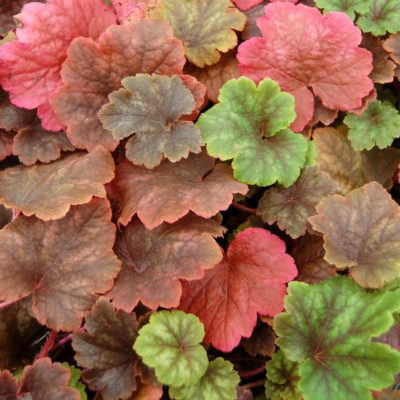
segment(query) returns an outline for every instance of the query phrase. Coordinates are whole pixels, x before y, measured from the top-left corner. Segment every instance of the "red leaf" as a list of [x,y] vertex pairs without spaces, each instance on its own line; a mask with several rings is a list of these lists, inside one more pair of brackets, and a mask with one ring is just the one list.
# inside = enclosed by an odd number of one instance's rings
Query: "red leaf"
[[241,337],[250,337],[257,320],[257,314],[273,316],[283,310],[283,300],[286,294],[286,288],[285,283],[296,278],[297,270],[293,259],[285,251],[285,244],[280,238],[261,228],[248,228],[238,234],[231,244],[223,261],[212,269],[206,272],[204,278],[198,281],[184,282],[181,301],[179,308],[187,312],[196,314],[204,324],[206,332],[205,340],[221,351],[230,352],[240,341]]
[[265,15],[259,18],[257,24],[264,36],[250,39],[239,46],[238,54],[239,66],[242,73],[257,82],[267,77],[278,81],[282,89],[295,95],[297,118],[291,128],[300,132],[313,117],[314,95],[320,98],[324,106],[330,109],[351,110],[361,106],[362,100],[371,90],[374,85],[368,76],[372,69],[372,55],[368,50],[360,48],[361,32],[345,14],[333,12],[322,15],[318,9],[299,4],[295,5],[288,3],[276,3],[265,6]]

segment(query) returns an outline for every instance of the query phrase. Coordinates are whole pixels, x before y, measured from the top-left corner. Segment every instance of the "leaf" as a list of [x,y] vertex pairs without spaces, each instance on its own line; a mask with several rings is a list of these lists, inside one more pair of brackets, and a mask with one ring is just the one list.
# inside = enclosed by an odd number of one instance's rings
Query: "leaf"
[[16,400],[16,394],[18,390],[18,385],[16,380],[13,376],[8,370],[5,370],[1,371],[0,369],[0,399],[3,400]]
[[315,214],[315,207],[323,197],[337,192],[336,184],[327,173],[318,170],[317,166],[307,166],[302,172],[299,178],[293,185],[288,188],[283,188],[275,187],[265,191],[263,196],[258,203],[257,213],[262,217],[263,221],[271,225],[276,222],[280,230],[284,230],[290,236],[295,239],[305,234],[307,226],[307,218]]
[[180,279],[192,280],[202,278],[204,270],[212,268],[222,260],[221,250],[213,238],[223,235],[224,229],[216,222],[212,220],[207,220],[190,214],[173,224],[163,224],[151,230],[147,230],[136,218],[117,236],[115,251],[122,262],[122,269],[116,280],[113,288],[108,294],[117,308],[130,312],[139,302],[154,310],[161,306],[167,308],[178,306],[182,291]]
[[245,16],[234,7],[229,0],[187,0],[183,2],[180,0],[161,0],[161,5],[160,16],[168,21],[173,28],[175,36],[183,41],[185,49],[185,54],[188,60],[199,67],[215,64],[219,61],[221,56],[220,52],[225,53],[234,48],[238,42],[236,34],[234,30],[239,31],[243,30],[246,20]]
[[71,377],[68,383],[68,386],[73,388],[77,390],[80,394],[80,400],[87,400],[87,395],[85,390],[86,388],[84,384],[80,381],[81,375],[81,370],[65,362],[61,364],[70,370],[71,374]]
[[304,400],[324,400],[330,398],[340,400],[356,399],[361,400],[372,399],[369,389],[377,390],[387,387],[393,382],[393,375],[400,370],[400,355],[388,346],[380,343],[371,343],[370,339],[388,330],[394,321],[392,313],[400,310],[399,296],[394,293],[366,293],[347,277],[336,277],[313,286],[298,282],[290,282],[285,304],[286,312],[275,317],[274,329],[278,336],[277,343],[289,360],[299,362],[300,388]]
[[298,364],[287,359],[282,351],[278,351],[273,355],[271,360],[267,362],[266,366],[267,372],[267,380],[265,384],[265,391],[267,399],[276,400],[300,400],[302,397],[297,387],[299,379],[298,372]]
[[307,149],[307,141],[300,135],[293,134],[287,127],[295,117],[293,97],[286,93],[282,93],[277,83],[269,79],[263,80],[258,87],[248,78],[243,77],[228,81],[221,89],[219,97],[219,103],[200,116],[197,124],[207,145],[207,153],[214,157],[218,157],[223,161],[233,159],[234,176],[242,182],[262,186],[269,186],[277,181],[285,186],[289,186],[296,180],[305,161]]
[[[18,14],[22,6],[32,0],[3,0],[0,6],[0,36],[4,35],[15,28],[14,18],[13,20],[14,15]],[[39,2],[43,2],[43,0],[38,0]]]
[[234,180],[230,166],[222,163],[215,164],[215,160],[203,152],[198,155],[190,155],[188,159],[175,163],[164,161],[160,166],[153,170],[135,166],[128,161],[124,161],[118,165],[113,185],[118,194],[118,199],[120,215],[117,222],[127,225],[136,213],[147,229],[152,229],[164,222],[173,223],[191,211],[205,218],[210,218],[221,210],[226,210],[232,202],[233,193],[247,194],[247,186]]
[[221,351],[229,352],[239,344],[241,337],[250,337],[257,321],[257,314],[273,316],[283,310],[283,299],[286,293],[285,283],[295,278],[298,273],[293,259],[285,252],[285,243],[278,237],[263,229],[257,228],[249,228],[237,234],[232,242],[223,261],[211,270],[207,271],[201,280],[184,283],[182,297],[179,308],[197,315],[204,324],[206,332],[205,341]]
[[134,314],[129,314],[121,310],[116,311],[106,298],[100,298],[85,319],[85,326],[86,332],[80,332],[73,334],[72,348],[76,351],[75,359],[84,369],[82,376],[83,380],[87,383],[91,390],[101,392],[104,400],[118,400],[122,398],[128,398],[137,387],[136,378],[138,374],[138,358],[132,348],[137,335],[138,323]]
[[10,155],[12,154],[12,147],[15,133],[5,131],[1,129],[0,130],[0,161],[4,160],[6,158]]
[[105,129],[111,132],[117,141],[135,134],[128,141],[126,147],[126,157],[137,165],[143,165],[148,168],[153,168],[159,165],[164,157],[171,161],[176,162],[183,158],[187,158],[190,152],[199,153],[203,142],[199,130],[194,126],[193,122],[180,120],[182,116],[189,115],[194,111],[195,105],[193,94],[185,86],[181,79],[177,76],[171,77],[158,75],[138,74],[136,76],[123,79],[122,84],[124,88],[114,92],[109,95],[110,102],[102,107],[99,113],[99,117]]
[[384,187],[389,188],[392,186],[392,176],[400,161],[400,149],[390,148],[383,150],[375,148],[370,151],[356,152],[352,147],[350,142],[347,137],[347,128],[342,126],[337,129],[333,128],[322,128],[316,129],[313,133],[313,140],[317,149],[317,162],[319,169],[328,173],[337,183],[340,189],[345,193],[353,189],[360,187],[369,182],[374,181],[381,183]]
[[254,357],[261,355],[271,357],[275,350],[275,336],[273,331],[271,327],[264,323],[258,323],[254,329],[250,338],[246,338],[242,339],[242,344],[246,352],[250,355]]
[[0,202],[7,207],[21,209],[25,215],[30,216],[34,214],[45,221],[64,217],[72,205],[82,204],[90,202],[92,196],[105,197],[106,193],[104,184],[112,180],[115,166],[111,155],[99,145],[94,151],[88,154],[80,153],[75,153],[48,165],[37,165],[30,167],[19,165],[0,172]]
[[2,228],[10,222],[11,222],[13,215],[13,214],[12,210],[8,209],[1,205],[0,206],[0,229]]
[[374,101],[368,105],[368,107],[361,115],[349,114],[344,118],[344,122],[349,128],[349,132],[348,137],[352,145],[355,150],[369,150],[376,146],[381,149],[383,149],[391,145],[394,139],[400,137],[400,115],[394,106],[387,102]]
[[357,24],[363,32],[370,32],[375,36],[385,35],[387,32],[392,33],[397,33],[400,29],[400,3],[396,0],[370,0],[371,4],[368,12],[364,14],[357,20]]
[[96,42],[88,38],[77,38],[70,46],[67,59],[63,65],[61,74],[63,86],[54,93],[51,98],[51,105],[57,117],[67,128],[66,133],[71,142],[75,147],[91,151],[97,144],[101,144],[109,150],[114,150],[119,143],[108,131],[104,129],[97,115],[102,105],[107,103],[107,96],[112,92],[120,88],[122,79],[140,73],[153,73],[170,76],[181,74],[185,62],[183,45],[179,40],[173,37],[172,29],[168,24],[161,21],[136,20],[119,26],[115,25],[106,30]]
[[237,400],[236,386],[240,383],[240,379],[231,362],[227,361],[220,357],[219,357],[209,363],[209,364],[206,372],[196,384],[192,385],[186,385],[178,387],[170,386],[169,393],[172,398],[178,400]]
[[400,247],[396,244],[400,239],[399,223],[400,219],[400,208],[382,186],[376,182],[372,182],[360,188],[352,191],[346,197],[339,195],[328,196],[321,201],[317,207],[317,215],[309,218],[314,230],[324,234],[325,260],[339,269],[350,268],[350,274],[359,285],[368,288],[378,288],[383,287],[385,282],[390,282],[400,276]]
[[48,163],[61,157],[61,151],[71,151],[76,150],[69,141],[64,132],[51,132],[44,129],[37,121],[36,124],[24,128],[20,130],[14,139],[12,148],[13,154],[18,156],[21,162],[26,165],[32,165],[39,161],[43,163]]
[[63,127],[54,116],[49,104],[49,97],[61,84],[60,69],[66,58],[68,48],[75,37],[90,37],[96,40],[106,28],[117,21],[111,8],[104,5],[101,0],[49,0],[44,4],[33,2],[25,5],[18,19],[17,39],[0,47],[0,82],[4,89],[9,92],[12,103],[20,107],[31,109],[38,107],[38,115],[42,119],[44,128],[51,130],[59,130]]
[[[295,5],[288,3],[275,3],[265,6],[265,15],[258,19],[257,23],[263,34],[263,38],[252,38],[240,45],[238,52],[239,67],[242,74],[258,82],[266,77],[276,80],[284,91],[291,93],[295,98],[297,118],[292,125],[292,130],[301,131],[312,118],[314,106],[314,96],[319,98],[326,108],[346,111],[360,107],[363,99],[373,89],[373,84],[368,76],[372,69],[372,55],[365,49],[360,48],[361,32],[344,13],[328,13],[323,15],[316,9],[301,4]],[[293,44],[302,43],[298,47]]]
[[388,39],[384,41],[383,47],[386,51],[390,53],[391,58],[398,64],[400,63],[400,32],[393,35],[390,35]]
[[372,0],[315,0],[316,6],[326,11],[334,11],[346,13],[353,21],[355,18],[356,14],[364,14],[368,12]]
[[197,317],[177,310],[172,311],[161,311],[151,314],[149,323],[142,327],[139,332],[139,335],[134,344],[134,350],[143,358],[143,362],[149,366],[155,369],[156,376],[161,383],[177,387],[184,385],[195,385],[206,372],[208,365],[207,353],[200,343],[204,336],[204,329]]
[[263,1],[264,0],[233,0],[233,2],[239,9],[244,11],[249,9],[257,5]]
[[63,219],[49,222],[44,222],[34,217],[19,216],[0,231],[0,298],[6,301],[17,301],[30,295],[32,302],[32,314],[40,323],[53,329],[66,331],[78,329],[84,315],[89,311],[96,300],[96,293],[103,293],[111,288],[114,279],[120,268],[120,263],[112,250],[115,237],[115,227],[111,222],[111,212],[107,200],[95,199],[87,205],[73,207]]

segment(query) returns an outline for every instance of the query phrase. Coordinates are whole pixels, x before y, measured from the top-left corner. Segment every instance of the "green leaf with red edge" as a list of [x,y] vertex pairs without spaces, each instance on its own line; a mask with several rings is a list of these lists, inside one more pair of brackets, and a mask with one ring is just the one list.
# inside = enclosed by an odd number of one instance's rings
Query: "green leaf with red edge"
[[299,388],[304,400],[324,400],[328,399],[345,400],[351,399],[364,400],[373,399],[370,390],[380,390],[393,384],[393,375],[400,371],[400,354],[386,345],[379,343],[371,343],[370,339],[387,331],[394,322],[393,313],[400,311],[400,299],[397,293],[368,293],[347,277],[336,277],[313,286],[298,281],[289,283],[288,295],[285,300],[285,312],[275,317],[274,329],[278,336],[277,343],[288,359],[299,363]]
[[120,25],[113,25],[102,34],[97,43],[88,38],[76,38],[68,50],[68,56],[63,65],[61,73],[63,86],[52,94],[50,101],[53,110],[56,116],[67,128],[66,133],[74,147],[92,150],[98,143],[110,150],[114,150],[118,144],[118,140],[114,139],[110,132],[104,129],[97,115],[102,105],[107,103],[107,96],[121,87],[121,80],[126,77],[133,76],[138,73],[153,73],[172,76],[181,74],[185,62],[183,45],[180,40],[173,37],[172,29],[165,21],[137,20]]
[[219,211],[227,209],[231,203],[234,193],[247,194],[247,186],[233,179],[231,167],[221,163],[215,164],[215,160],[210,157],[203,151],[200,155],[191,155],[185,160],[175,163],[165,161],[159,166],[153,170],[135,166],[128,161],[124,161],[117,166],[115,181],[111,182],[114,189],[119,216],[118,222],[126,226],[136,213],[149,230],[164,222],[173,223],[191,211],[205,218],[210,218]]
[[328,196],[321,201],[317,207],[317,215],[309,218],[313,229],[324,234],[325,260],[339,269],[350,268],[350,274],[359,285],[368,288],[382,288],[385,282],[391,282],[400,276],[400,226],[400,207],[380,184],[372,181],[361,188],[354,190],[345,196],[337,195]]
[[187,158],[190,152],[199,153],[203,144],[200,132],[191,121],[184,121],[181,117],[191,115],[195,108],[195,100],[193,95],[178,76],[171,77],[158,75],[138,74],[133,77],[124,78],[121,83],[124,88],[109,94],[110,103],[103,105],[98,114],[104,128],[112,132],[114,138],[120,140],[135,134],[126,143],[126,157],[137,165],[143,165],[148,168],[153,168],[159,165],[164,157],[171,161],[176,162],[183,158]]
[[204,336],[204,329],[200,321],[196,316],[177,310],[171,311],[160,311],[152,314],[148,324],[144,325],[139,331],[139,335],[134,344],[134,350],[142,357],[145,364],[155,369],[156,376],[161,383],[177,387],[196,384],[206,372],[208,365],[207,353],[200,343]]
[[224,260],[218,265],[205,273],[203,279],[184,283],[181,301],[179,308],[197,315],[204,324],[206,332],[205,341],[212,344],[216,348],[225,352],[229,352],[239,344],[241,337],[250,337],[257,321],[257,314],[273,316],[283,310],[283,300],[286,293],[286,283],[296,277],[297,271],[294,261],[285,251],[285,244],[280,238],[261,228],[249,228],[237,234],[230,245]]
[[208,220],[189,214],[173,224],[164,223],[156,228],[149,230],[136,218],[118,235],[115,247],[115,252],[122,261],[122,268],[115,282],[114,288],[106,295],[113,299],[114,306],[129,312],[140,302],[153,310],[160,306],[167,308],[178,306],[182,291],[180,279],[190,280],[199,279],[203,276],[204,270],[211,269],[222,260],[222,252],[214,237],[222,236],[225,229],[213,220]]
[[106,197],[105,184],[113,179],[115,166],[111,155],[103,147],[99,146],[89,154],[75,153],[49,164],[36,165],[31,167],[20,165],[0,171],[0,203],[7,207],[20,209],[26,216],[36,215],[39,219],[48,220],[61,218],[66,215],[71,205],[89,203],[93,196]]
[[32,300],[31,312],[38,321],[52,329],[69,331],[79,328],[83,317],[89,311],[96,300],[98,293],[103,293],[112,288],[113,280],[120,270],[120,262],[112,251],[115,238],[115,227],[111,222],[111,212],[108,201],[101,199],[95,199],[87,205],[74,206],[62,220],[45,222],[33,217],[19,216],[0,231],[0,298],[6,301],[17,301],[29,296]]
[[137,388],[136,378],[140,373],[139,359],[133,350],[132,346],[137,336],[138,324],[135,314],[129,314],[121,310],[116,311],[107,299],[101,297],[93,307],[91,311],[85,318],[85,331],[73,334],[72,345],[76,353],[75,357],[77,364],[84,368],[82,378],[88,385],[91,390],[101,392],[104,400],[118,400],[122,398],[128,398]]
[[258,203],[257,212],[262,218],[265,223],[272,224],[277,222],[279,228],[295,239],[305,234],[307,226],[307,218],[315,214],[315,207],[323,197],[337,192],[337,188],[336,184],[327,173],[318,170],[317,166],[309,166],[304,169],[296,182],[288,188],[283,188],[275,187],[265,191],[263,196]]

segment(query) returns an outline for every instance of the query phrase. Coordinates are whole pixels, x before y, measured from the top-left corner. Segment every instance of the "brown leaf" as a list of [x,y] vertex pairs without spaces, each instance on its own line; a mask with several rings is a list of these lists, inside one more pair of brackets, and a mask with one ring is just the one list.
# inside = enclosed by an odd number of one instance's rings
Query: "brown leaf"
[[0,231],[0,299],[7,301],[16,301],[32,295],[32,313],[39,322],[55,330],[73,330],[79,328],[83,316],[89,311],[96,300],[97,293],[102,293],[110,289],[120,268],[120,263],[112,250],[115,238],[115,227],[111,222],[111,211],[107,200],[95,199],[87,205],[72,207],[64,219],[46,222],[33,217],[19,216]]
[[0,161],[4,160],[6,157],[12,154],[12,149],[15,133],[11,132],[8,132],[4,130],[0,129]]
[[173,223],[191,211],[205,218],[209,218],[222,210],[226,210],[232,202],[233,193],[247,194],[247,185],[240,183],[234,179],[230,166],[220,163],[215,166],[215,161],[204,152],[199,155],[191,155],[187,158],[177,163],[166,161],[152,171],[141,167],[135,166],[129,161],[125,161],[118,165],[115,179],[113,183],[119,198],[120,223],[126,226],[136,213],[149,230],[164,222]]
[[18,385],[17,381],[14,377],[9,371],[5,370],[4,371],[0,371],[0,399],[3,400],[16,400],[16,396],[18,389]]
[[222,260],[222,252],[213,237],[221,236],[225,229],[212,220],[207,220],[190,214],[173,224],[165,223],[151,230],[147,230],[143,224],[136,218],[118,235],[115,250],[118,256],[122,261],[122,269],[115,282],[115,286],[107,295],[117,307],[129,312],[141,301],[147,307],[155,309],[159,306],[168,308],[178,306],[182,290],[180,279],[191,280],[198,279],[203,276],[204,270],[212,268]]
[[400,33],[397,33],[393,35],[390,35],[388,39],[384,41],[383,47],[386,51],[390,53],[390,57],[398,64],[400,64]]
[[128,398],[137,387],[136,378],[138,374],[138,363],[139,359],[132,347],[137,335],[138,323],[134,314],[129,314],[121,310],[116,311],[107,299],[100,298],[86,317],[84,326],[87,332],[73,334],[72,346],[76,352],[75,358],[80,366],[84,368],[82,377],[92,391],[101,391],[104,400],[116,400]]
[[88,154],[82,153],[72,154],[50,164],[35,165],[30,167],[20,165],[0,172],[0,202],[9,208],[20,208],[25,215],[30,216],[34,214],[45,221],[60,218],[66,215],[71,205],[88,203],[93,196],[102,197],[106,196],[104,184],[112,180],[115,166],[111,155],[102,147],[98,146],[94,151]]
[[258,323],[255,328],[250,338],[246,338],[242,339],[242,344],[246,352],[250,355],[254,357],[261,355],[271,357],[275,350],[275,335],[272,328],[268,325],[264,323]]

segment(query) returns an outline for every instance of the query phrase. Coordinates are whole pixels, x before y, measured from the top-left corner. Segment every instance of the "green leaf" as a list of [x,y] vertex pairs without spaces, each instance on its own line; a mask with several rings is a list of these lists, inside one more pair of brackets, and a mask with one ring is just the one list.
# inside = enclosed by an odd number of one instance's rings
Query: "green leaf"
[[368,12],[370,4],[371,4],[371,0],[315,0],[316,6],[322,9],[326,12],[331,11],[337,11],[346,13],[353,21],[355,18],[355,13],[363,14]]
[[207,371],[197,384],[190,386],[185,385],[178,388],[170,387],[169,393],[171,397],[177,400],[236,400],[237,396],[236,389],[240,379],[231,362],[226,361],[222,358],[216,358],[214,361],[210,362]]
[[400,298],[396,292],[382,293],[369,293],[359,287],[349,278],[339,276],[315,285],[310,285],[300,282],[290,282],[285,304],[286,312],[275,317],[274,328],[278,336],[277,343],[288,359],[300,363],[299,369],[300,381],[299,388],[305,400],[324,400],[328,399],[343,400],[355,399],[360,400],[371,400],[372,396],[369,390],[379,390],[389,386],[394,382],[393,375],[400,371],[400,354],[383,343],[371,343],[370,338],[379,336],[390,328],[394,322],[393,313],[400,310]]
[[357,24],[361,29],[365,33],[369,32],[376,36],[386,35],[386,32],[393,33],[400,31],[400,4],[399,0],[372,0],[371,5],[368,12],[360,17],[357,21]]
[[208,362],[207,353],[200,343],[203,339],[204,335],[204,327],[198,318],[194,315],[185,313],[181,311],[175,310],[173,311],[162,311],[151,314],[149,323],[142,327],[134,345],[134,350],[142,357],[145,364],[155,369],[156,376],[161,383],[177,387],[184,385],[195,385],[205,373],[208,366]]
[[282,351],[279,351],[273,355],[271,360],[267,362],[266,366],[267,374],[267,380],[265,384],[265,391],[267,399],[274,400],[297,400],[301,399],[301,395],[297,387],[299,379],[298,372],[298,364],[287,359]]
[[298,178],[301,169],[305,163],[308,150],[308,142],[302,135],[291,132],[288,128],[289,124],[295,119],[294,104],[294,97],[287,93],[281,92],[278,84],[274,81],[267,78],[261,81],[257,89],[253,81],[245,77],[234,80],[230,80],[222,87],[219,97],[219,103],[201,115],[197,124],[207,145],[207,150],[210,155],[225,160],[233,159],[234,177],[245,183],[266,186],[271,185],[277,181],[284,186],[289,186]]
[[84,384],[80,381],[82,371],[80,369],[68,364],[67,362],[63,362],[62,365],[70,370],[71,374],[71,377],[69,381],[68,386],[69,386],[77,390],[80,394],[80,400],[87,400],[87,395],[85,390],[86,388]]
[[395,138],[400,137],[400,115],[393,105],[387,102],[382,103],[378,100],[368,104],[368,107],[361,115],[349,114],[344,118],[344,123],[350,128],[348,136],[352,146],[356,151],[365,150],[369,150],[376,146],[381,149],[383,149],[390,146]]

